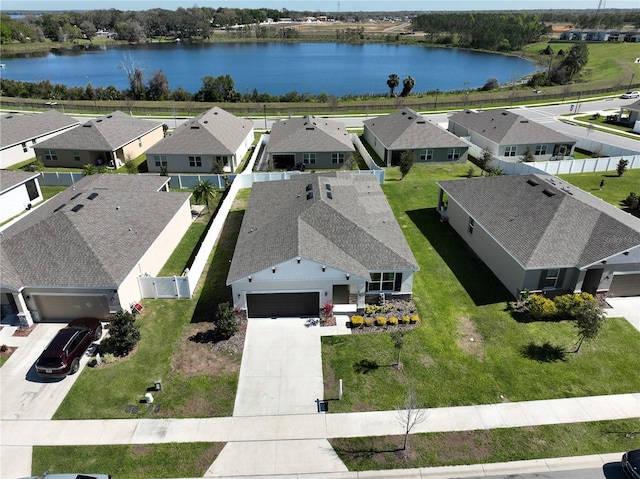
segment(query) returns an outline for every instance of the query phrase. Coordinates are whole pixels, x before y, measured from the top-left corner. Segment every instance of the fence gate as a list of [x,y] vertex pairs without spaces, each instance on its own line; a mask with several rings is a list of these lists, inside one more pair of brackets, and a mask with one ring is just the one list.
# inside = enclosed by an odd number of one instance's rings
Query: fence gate
[[191,299],[188,277],[184,276],[163,277],[141,276],[137,278],[143,298],[162,299]]

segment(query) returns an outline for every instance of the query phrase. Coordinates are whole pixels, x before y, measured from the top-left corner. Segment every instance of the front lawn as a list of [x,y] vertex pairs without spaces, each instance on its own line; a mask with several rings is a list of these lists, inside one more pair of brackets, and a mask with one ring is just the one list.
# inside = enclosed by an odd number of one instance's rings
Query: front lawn
[[[206,280],[200,282],[192,300],[143,300],[144,310],[137,320],[141,327],[141,342],[130,355],[111,364],[85,368],[55,414],[54,419],[130,418],[135,417],[216,417],[230,416],[233,411],[241,358],[241,354],[214,349],[206,334],[218,302],[229,301],[229,292],[225,282],[248,194],[241,190],[203,274]],[[163,389],[155,395],[154,406],[159,406],[158,410],[150,411],[140,402],[157,377],[162,380]],[[174,254],[188,258],[187,251],[180,253],[179,249],[194,247],[182,242]]]
[[48,470],[50,474],[74,472],[109,474],[118,479],[150,479],[162,477],[202,477],[217,457],[224,444],[220,443],[170,443],[166,444],[77,446],[64,446],[52,447],[38,446],[33,448],[32,465],[32,474],[38,475]]
[[[634,353],[640,348],[640,334],[624,319],[610,319],[595,342],[586,345],[579,354],[565,354],[558,358],[548,355],[546,345],[559,349],[572,349],[576,339],[573,325],[566,322],[541,322],[519,323],[505,310],[506,302],[512,298],[501,284],[448,224],[440,222],[435,210],[438,192],[435,180],[464,178],[469,167],[469,163],[452,165],[416,165],[402,181],[396,168],[387,170],[387,181],[383,188],[421,268],[414,277],[413,294],[421,319],[421,326],[408,332],[402,354],[403,369],[392,368],[397,352],[388,333],[323,338],[323,358],[326,398],[337,397],[337,379],[343,379],[344,393],[342,401],[331,402],[331,412],[388,410],[403,403],[408,390],[412,388],[425,407],[436,407],[636,392],[640,387],[640,356]],[[363,360],[371,367],[362,368]]]

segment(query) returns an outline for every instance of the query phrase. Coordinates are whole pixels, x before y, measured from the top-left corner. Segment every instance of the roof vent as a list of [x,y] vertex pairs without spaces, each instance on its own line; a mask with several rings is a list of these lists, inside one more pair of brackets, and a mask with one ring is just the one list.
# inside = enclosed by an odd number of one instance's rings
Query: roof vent
[[314,198],[314,194],[313,191],[311,191],[307,193],[306,198],[308,200],[312,199]]
[[313,188],[313,184],[309,183],[311,184],[309,184],[306,186],[306,190],[307,192],[312,190]]
[[81,196],[82,193],[78,193],[74,195],[71,199],[72,200],[76,199],[77,197]]
[[325,183],[325,187],[327,190],[331,190],[332,188],[330,184],[328,182],[326,185]]
[[519,122],[524,124],[529,123],[529,121],[527,120],[522,120]]
[[328,191],[330,192],[327,192],[327,198],[329,199],[333,199],[333,197],[332,192]]
[[3,118],[8,119],[14,118],[13,117],[12,115],[8,115]]
[[76,212],[80,211],[84,206],[83,204],[76,204],[71,210],[71,211]]
[[551,197],[555,196],[556,193],[553,191],[548,189],[544,189],[543,192],[546,196]]
[[539,185],[539,182],[532,178],[531,178],[527,180],[527,183],[532,186],[536,186]]
[[96,123],[102,122],[102,119],[96,119]]
[[404,111],[403,110],[402,115],[406,115],[408,113]]
[[114,116],[110,115],[107,115],[106,119],[107,118],[111,118]]
[[203,122],[204,124],[208,124],[208,120],[204,120]]
[[82,125],[83,127],[88,128],[92,127],[92,125],[87,123],[86,123]]
[[304,129],[309,130],[314,130],[314,127],[307,127]]
[[197,126],[191,126],[191,129],[198,129],[201,127]]
[[56,212],[57,212],[63,209],[66,205],[67,204],[63,204],[59,206],[53,211]]
[[417,123],[420,124],[424,124],[427,122],[423,119],[421,120],[417,120]]
[[502,113],[503,116],[507,116],[509,114],[505,111],[503,112]]
[[98,193],[94,192],[92,193],[88,196],[89,201],[90,200],[94,200],[98,195]]

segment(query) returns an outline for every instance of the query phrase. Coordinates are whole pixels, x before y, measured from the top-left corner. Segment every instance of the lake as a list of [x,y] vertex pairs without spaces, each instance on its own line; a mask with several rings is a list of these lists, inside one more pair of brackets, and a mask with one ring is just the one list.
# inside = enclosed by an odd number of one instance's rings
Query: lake
[[119,90],[128,88],[127,76],[120,66],[125,58],[132,57],[149,78],[155,70],[162,69],[169,79],[169,86],[173,90],[180,86],[193,93],[200,90],[203,76],[230,75],[234,81],[236,90],[243,94],[252,92],[254,88],[261,92],[279,95],[295,90],[300,93],[318,94],[324,92],[338,97],[352,94],[379,93],[389,92],[386,83],[389,74],[396,73],[401,81],[397,93],[402,90],[402,79],[410,75],[415,79],[414,92],[463,90],[482,86],[488,78],[495,77],[503,84],[537,71],[534,63],[517,57],[455,49],[419,46],[375,44],[315,43],[236,43],[196,44],[174,43],[117,46],[102,46],[89,50],[59,51],[1,59],[5,66],[0,72],[3,78],[30,82],[48,79],[53,83],[85,87],[90,80],[93,87],[115,85]]

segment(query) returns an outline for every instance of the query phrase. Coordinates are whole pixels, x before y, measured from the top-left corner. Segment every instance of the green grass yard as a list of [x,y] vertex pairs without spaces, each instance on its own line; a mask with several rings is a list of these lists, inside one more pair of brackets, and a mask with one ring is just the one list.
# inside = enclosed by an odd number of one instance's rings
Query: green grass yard
[[[563,360],[547,360],[542,353],[546,343],[564,349],[572,349],[576,339],[573,324],[544,322],[518,323],[504,308],[511,298],[502,285],[448,225],[440,222],[435,209],[438,192],[435,180],[465,177],[469,164],[451,165],[418,165],[400,182],[397,169],[387,169],[387,181],[383,188],[421,268],[414,277],[413,292],[422,322],[421,326],[407,333],[402,355],[403,370],[390,367],[394,362],[396,353],[388,333],[323,338],[322,346],[326,397],[337,397],[337,379],[343,379],[345,391],[342,401],[331,403],[332,412],[388,410],[403,402],[408,389],[413,389],[426,407],[450,406],[635,392],[640,388],[640,358],[634,353],[640,346],[640,334],[624,319],[609,319],[599,337],[578,354],[565,354]],[[363,360],[372,361],[380,367],[364,371],[357,365]]]
[[48,447],[38,446],[33,448],[32,473],[38,475],[48,470],[51,474],[68,472],[101,473],[109,474],[118,479],[149,479],[163,477],[202,477],[218,455],[224,445],[220,443],[169,443],[167,444],[76,446]]

